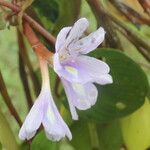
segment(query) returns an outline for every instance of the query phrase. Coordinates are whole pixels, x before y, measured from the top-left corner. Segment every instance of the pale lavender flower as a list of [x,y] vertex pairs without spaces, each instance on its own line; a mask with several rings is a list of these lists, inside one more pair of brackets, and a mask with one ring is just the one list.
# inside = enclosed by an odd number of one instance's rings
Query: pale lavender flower
[[91,57],[84,55],[96,49],[104,40],[105,33],[104,29],[101,27],[97,30],[89,35],[84,37],[84,33],[87,28],[89,24],[86,18],[81,18],[75,23],[73,27],[66,27],[62,29],[59,33],[57,37],[55,49],[56,49],[56,51],[54,55],[54,69],[61,79],[63,83],[69,103],[72,116],[73,119],[78,119],[78,115],[77,115],[75,107],[79,109],[84,110],[89,108],[93,105],[95,104],[97,97],[98,93],[96,88],[94,84],[93,85],[94,82],[103,85],[112,83],[112,78],[109,74],[110,69],[108,65],[104,62],[92,57]]
[[42,76],[42,89],[39,96],[35,102],[29,113],[26,118],[20,130],[19,134],[19,138],[23,140],[27,139],[28,140],[32,138],[36,133],[41,124],[42,124],[46,133],[47,138],[54,141],[58,141],[66,136],[67,136],[71,141],[72,137],[71,133],[68,127],[60,115],[54,102],[52,96],[50,89],[49,81],[47,64],[45,61],[41,60],[40,60]]

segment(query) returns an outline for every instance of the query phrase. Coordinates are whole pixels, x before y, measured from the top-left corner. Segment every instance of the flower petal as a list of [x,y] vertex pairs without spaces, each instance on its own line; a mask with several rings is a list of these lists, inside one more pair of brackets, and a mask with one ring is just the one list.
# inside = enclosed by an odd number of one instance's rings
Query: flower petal
[[49,101],[47,110],[42,123],[43,123],[44,129],[48,138],[51,140],[56,141],[58,141],[66,136],[67,136],[71,141],[72,137],[71,133],[68,127],[64,121],[63,120],[58,111],[52,98],[53,97],[50,97],[50,101]]
[[[71,83],[63,79],[63,83],[65,90],[68,100],[68,102],[72,104],[72,105],[80,110],[84,110],[88,109],[95,104],[97,99],[98,93],[97,89],[94,84],[90,83],[87,83],[83,85],[84,84],[75,83]],[[76,120],[75,113],[77,112],[72,111],[72,108],[70,107],[71,112],[72,116],[72,118]]]
[[109,72],[109,66],[104,62],[94,58],[87,56],[82,55],[77,57],[69,60],[65,61],[61,64],[60,63],[61,67],[62,68],[58,67],[56,69],[56,65],[54,63],[54,68],[57,74],[61,77],[62,77],[67,80],[71,82],[76,82],[84,84],[88,82],[95,82],[100,79],[101,81],[102,79],[102,75],[107,75]]
[[71,92],[72,94],[72,89],[70,87],[70,83],[64,79],[62,77],[61,80],[64,86],[65,91],[67,96],[70,109],[70,110],[72,117],[73,120],[78,120],[78,115],[76,111],[76,109],[73,103],[73,99],[74,100],[72,95]]
[[57,52],[62,49],[63,49],[63,47],[65,43],[67,36],[67,35],[71,29],[73,27],[65,27],[62,29],[61,30],[57,36],[56,43],[55,47],[56,51]]
[[95,82],[101,85],[109,84],[113,83],[113,80],[111,75],[107,74],[103,75],[101,75],[98,79],[94,79],[94,83]]
[[27,116],[20,130],[19,134],[19,138],[23,140],[32,138],[35,135],[36,131],[40,126],[43,118],[45,106],[44,101],[45,103],[45,93],[41,92],[41,93],[35,102],[33,106]]
[[62,65],[60,64],[59,55],[58,53],[55,53],[53,59],[54,71],[56,72],[63,69]]
[[23,124],[20,130],[19,135],[19,137],[22,141],[23,140],[27,139],[28,140],[32,138],[36,133],[36,131],[34,131],[31,133],[32,132],[28,133],[27,132],[25,128],[25,124]]
[[99,29],[85,37],[81,39],[74,43],[70,44],[69,48],[70,52],[85,54],[86,54],[96,49],[103,41],[105,36],[105,32],[103,28],[101,26]]
[[65,45],[67,46],[74,41],[76,41],[82,36],[84,32],[87,28],[89,25],[89,23],[87,19],[86,18],[82,18],[80,19],[74,23],[74,24],[68,35]]

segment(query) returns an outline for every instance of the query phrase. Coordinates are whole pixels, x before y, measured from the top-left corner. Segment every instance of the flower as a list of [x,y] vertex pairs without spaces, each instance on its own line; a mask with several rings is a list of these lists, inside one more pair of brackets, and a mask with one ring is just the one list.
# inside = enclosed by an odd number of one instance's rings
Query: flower
[[50,89],[47,64],[44,60],[41,59],[40,61],[42,77],[42,88],[40,94],[34,104],[26,118],[20,130],[19,135],[20,139],[24,140],[26,139],[28,140],[32,138],[36,133],[41,124],[42,124],[46,133],[47,138],[54,141],[58,141],[66,136],[71,140],[72,138],[71,132],[59,113],[55,104],[53,100],[52,95]]
[[85,18],[81,18],[72,26],[74,27],[66,27],[62,29],[59,33],[57,37],[55,48],[56,50],[53,61],[55,71],[61,79],[65,89],[73,119],[78,119],[78,116],[76,112],[75,107],[81,110],[84,110],[89,108],[93,105],[95,104],[97,97],[98,93],[96,88],[94,84],[92,83],[97,83],[101,85],[113,83],[111,75],[109,75],[110,69],[108,65],[104,62],[95,58],[84,55],[87,54],[95,49],[102,43],[104,39],[105,33],[104,29],[101,27],[99,28],[94,32],[84,37],[84,35],[83,35],[89,24],[87,19]]

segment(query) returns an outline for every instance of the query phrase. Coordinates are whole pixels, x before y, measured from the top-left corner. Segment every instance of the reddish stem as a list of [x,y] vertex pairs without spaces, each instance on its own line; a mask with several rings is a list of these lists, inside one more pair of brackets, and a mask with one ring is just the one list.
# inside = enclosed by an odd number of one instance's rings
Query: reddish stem
[[48,61],[48,63],[52,65],[53,63],[52,61],[53,53],[48,50],[40,41],[36,35],[33,31],[28,22],[24,21],[26,22],[23,23],[24,33],[26,36],[28,40],[35,52],[39,54],[42,58]]
[[[43,35],[50,43],[54,45],[56,40],[55,41],[55,37],[53,36],[47,31],[38,23],[33,19],[25,13],[24,12],[23,17],[27,22],[28,20],[28,22],[32,27]],[[22,10],[17,6],[11,3],[3,1],[4,0],[0,0],[0,5],[4,6],[18,13]]]

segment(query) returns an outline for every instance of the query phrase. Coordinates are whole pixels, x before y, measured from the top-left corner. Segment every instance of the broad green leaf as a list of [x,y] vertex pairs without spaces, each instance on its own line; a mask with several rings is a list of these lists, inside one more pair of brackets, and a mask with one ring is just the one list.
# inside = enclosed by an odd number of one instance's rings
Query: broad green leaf
[[111,72],[109,73],[112,75],[113,79],[113,84],[111,84],[103,86],[97,85],[97,86],[99,93],[98,99],[96,104],[90,109],[86,111],[85,112],[81,111],[81,116],[82,116],[97,120],[97,121],[106,122],[113,120],[113,119],[125,116],[133,112],[141,106],[143,105],[146,96],[148,92],[149,85],[145,74],[141,68],[132,60],[128,57],[122,53],[118,51],[109,49],[98,49],[90,55],[98,58],[102,58],[110,67]]
[[0,142],[3,149],[10,150],[17,150],[19,149],[17,143],[15,139],[15,136],[14,136],[12,131],[6,119],[5,118],[5,117],[1,111],[0,109]]
[[101,124],[97,125],[97,132],[99,139],[100,150],[120,150],[123,145],[124,145],[122,135],[120,124],[118,120],[116,120],[105,124]]
[[121,120],[123,135],[127,149],[132,150],[144,150],[150,147],[150,103],[148,99],[146,99],[145,104],[138,110],[132,114],[122,119]]
[[91,150],[92,148],[91,143],[90,134],[89,130],[88,125],[86,122],[79,120],[81,121],[75,122],[74,123],[70,128],[72,133],[73,139],[72,137],[71,143],[75,149],[76,150]]
[[42,131],[37,135],[36,136],[33,140],[31,146],[31,150],[57,150],[58,144],[59,143],[53,142],[51,141],[46,138],[45,133],[46,132]]

